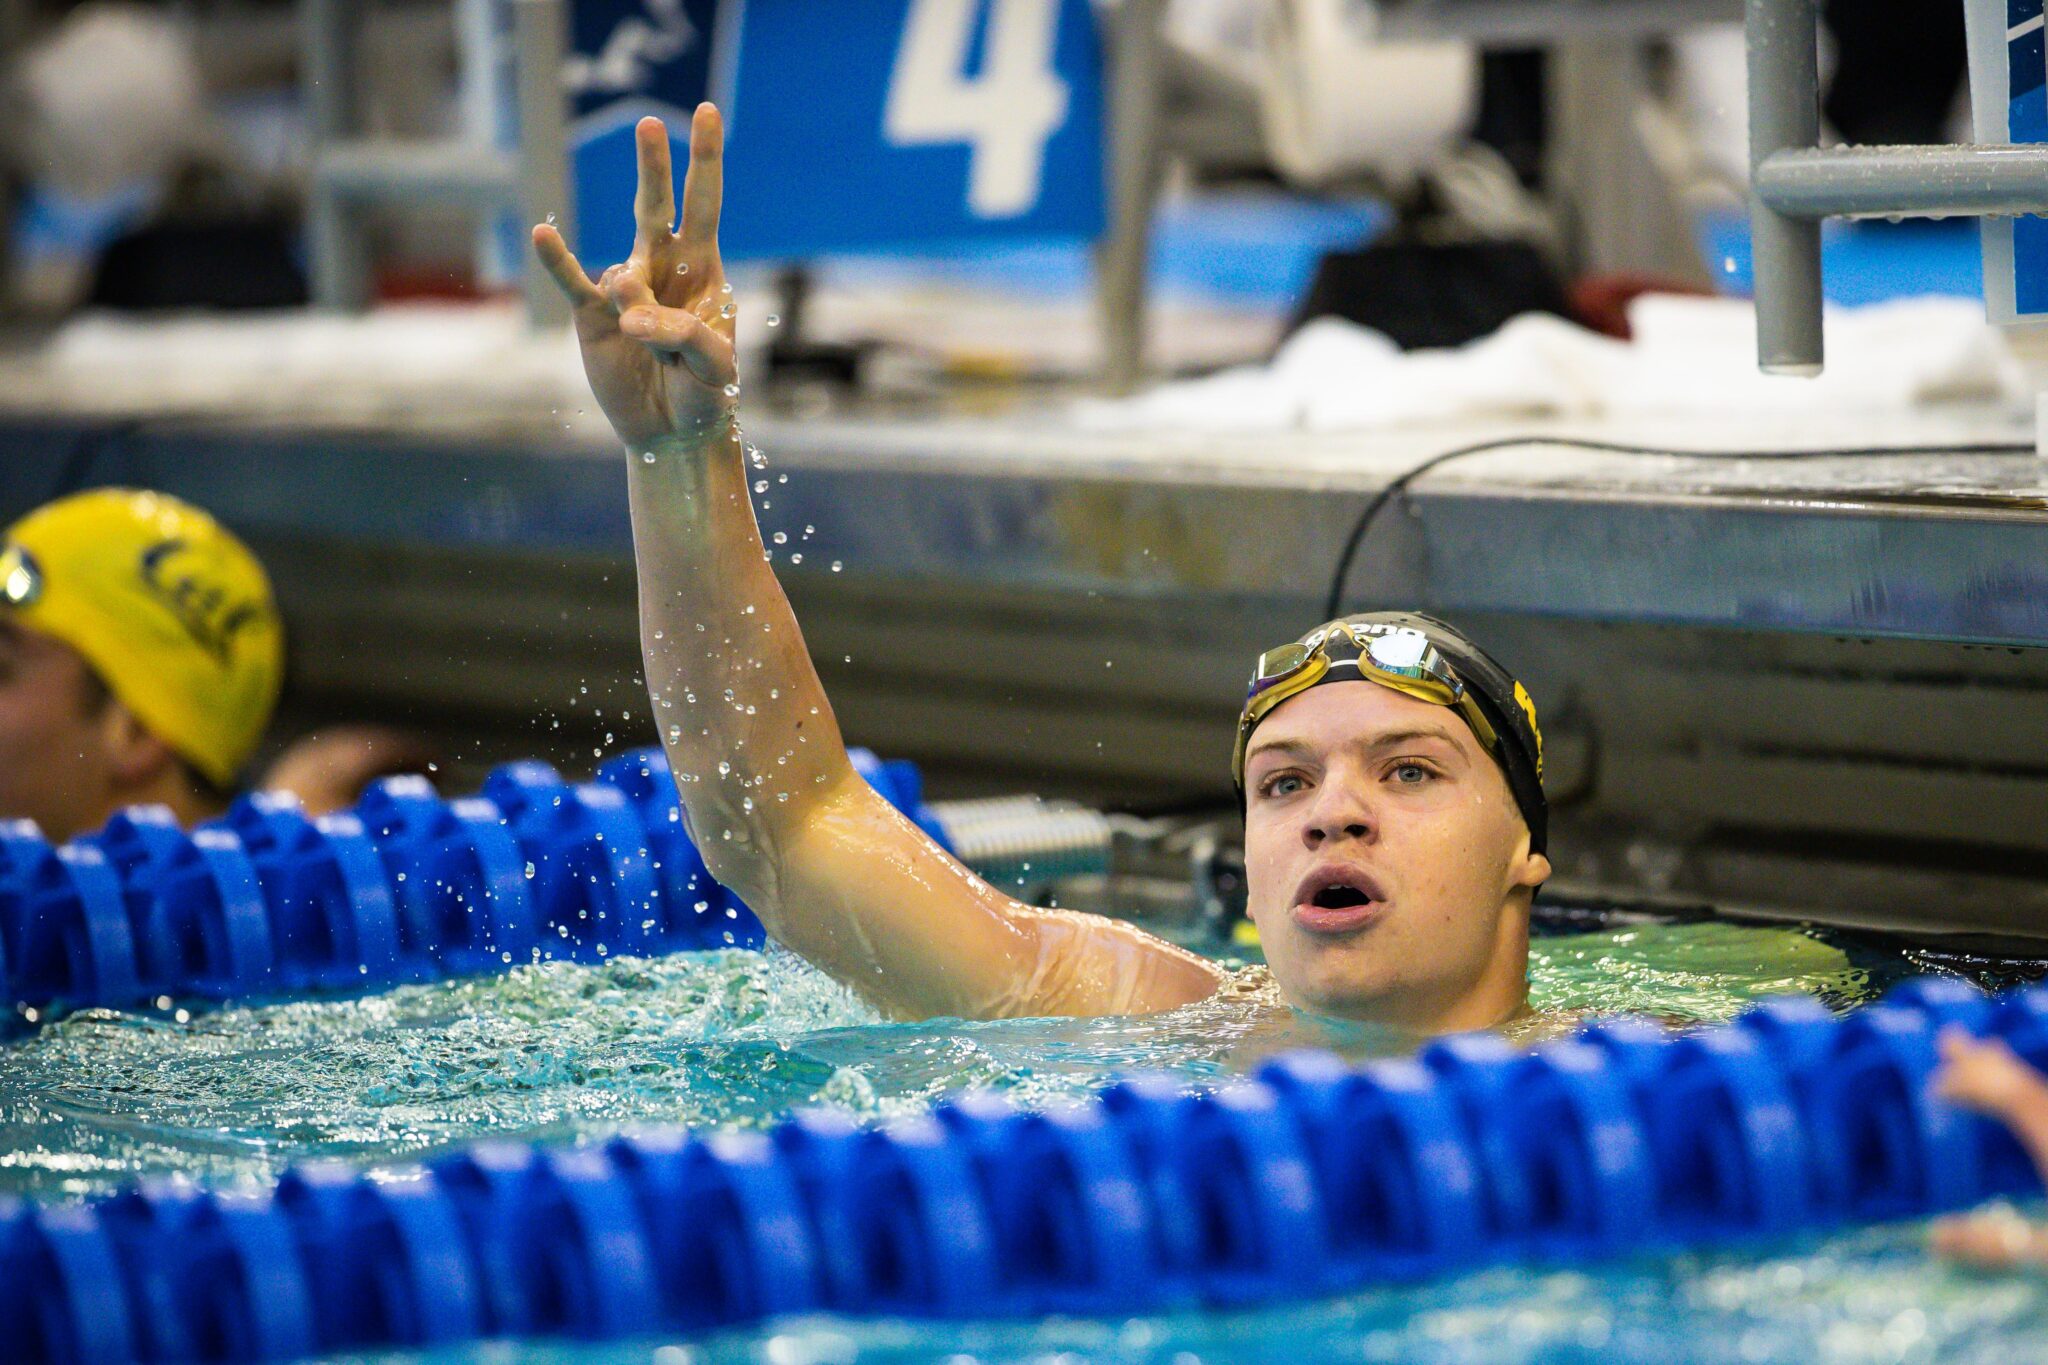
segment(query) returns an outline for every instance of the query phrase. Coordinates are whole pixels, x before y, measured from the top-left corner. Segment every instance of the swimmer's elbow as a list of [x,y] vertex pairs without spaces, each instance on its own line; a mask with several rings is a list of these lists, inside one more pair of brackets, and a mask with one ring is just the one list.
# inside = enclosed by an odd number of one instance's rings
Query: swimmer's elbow
[[816,791],[790,801],[750,800],[740,793],[735,800],[718,791],[694,793],[684,801],[687,828],[711,876],[759,911],[778,904],[784,865],[811,842],[810,833],[827,819],[834,808],[871,791],[847,763],[844,771],[858,786],[848,791],[845,783],[832,781],[829,774]]

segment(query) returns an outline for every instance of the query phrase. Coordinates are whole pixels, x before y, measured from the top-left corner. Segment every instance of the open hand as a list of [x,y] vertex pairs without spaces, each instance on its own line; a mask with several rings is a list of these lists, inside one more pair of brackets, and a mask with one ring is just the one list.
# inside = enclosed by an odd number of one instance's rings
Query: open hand
[[704,441],[724,432],[736,401],[735,309],[719,256],[717,234],[722,202],[723,119],[708,102],[694,113],[681,226],[677,230],[669,139],[659,118],[642,118],[635,130],[638,176],[634,207],[636,232],[630,256],[593,283],[552,224],[536,225],[532,235],[537,254],[570,301],[588,380],[602,410],[629,451],[644,452],[667,440]]

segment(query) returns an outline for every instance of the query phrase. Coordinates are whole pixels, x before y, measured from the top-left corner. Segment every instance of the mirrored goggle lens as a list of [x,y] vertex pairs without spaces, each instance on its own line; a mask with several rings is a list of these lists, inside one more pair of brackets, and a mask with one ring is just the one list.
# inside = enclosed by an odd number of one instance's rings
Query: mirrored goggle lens
[[1296,643],[1269,650],[1259,656],[1248,696],[1253,697],[1300,672],[1312,656],[1312,650],[1306,645]]
[[1371,636],[1367,645],[1367,651],[1373,662],[1383,668],[1391,670],[1421,669],[1426,658],[1434,654],[1427,637],[1416,631],[1402,630],[1388,634]]

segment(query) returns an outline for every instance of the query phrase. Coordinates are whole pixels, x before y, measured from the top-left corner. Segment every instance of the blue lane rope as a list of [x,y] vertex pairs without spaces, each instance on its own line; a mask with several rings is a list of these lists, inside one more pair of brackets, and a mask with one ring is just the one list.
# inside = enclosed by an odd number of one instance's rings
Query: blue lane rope
[[1141,1313],[1312,1297],[1509,1261],[1573,1261],[1935,1213],[2041,1189],[2031,1165],[2007,1130],[1930,1095],[1938,1031],[1950,1024],[2006,1040],[2034,1065],[2048,1067],[2048,988],[1987,997],[1957,980],[1926,978],[1841,1018],[1807,998],[1774,999],[1717,1028],[1680,1036],[1635,1019],[1607,1020],[1527,1052],[1480,1034],[1438,1040],[1413,1058],[1352,1066],[1324,1053],[1289,1054],[1210,1094],[1161,1076],[1125,1079],[1070,1107],[1029,1112],[987,1092],[955,1096],[929,1115],[866,1129],[833,1112],[801,1112],[768,1134],[637,1133],[580,1149],[481,1144],[398,1178],[325,1163],[294,1170],[256,1195],[150,1183],[78,1206],[0,1202],[0,1333],[12,1357],[38,1363],[286,1360],[309,1354],[439,1346],[491,1336],[563,1336],[594,1340],[701,1332],[799,1311],[958,1317]]
[[[185,832],[162,806],[123,811],[95,835],[54,848],[27,821],[0,822],[0,1001],[36,1006],[127,1005],[160,997],[224,999],[318,990],[359,989],[503,969],[540,958],[586,960],[728,946],[759,947],[764,937],[760,922],[738,898],[712,880],[685,827],[666,759],[651,748],[610,760],[590,783],[571,783],[543,762],[514,763],[493,771],[478,796],[446,800],[419,776],[381,780],[349,812],[311,819],[288,798],[260,793],[242,797],[222,819]],[[916,766],[855,750],[855,766],[884,797],[944,843],[944,833],[925,805]]]

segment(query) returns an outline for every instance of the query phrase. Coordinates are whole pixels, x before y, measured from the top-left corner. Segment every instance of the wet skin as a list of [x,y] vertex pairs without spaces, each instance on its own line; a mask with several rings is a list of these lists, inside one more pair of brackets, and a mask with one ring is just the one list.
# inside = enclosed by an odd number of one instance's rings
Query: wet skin
[[61,839],[94,829],[107,813],[116,781],[108,763],[104,717],[85,705],[90,693],[88,666],[75,650],[50,637],[23,627],[0,614],[0,818],[32,818],[52,838]]
[[1529,836],[1500,768],[1456,714],[1367,681],[1315,686],[1279,705],[1254,732],[1247,760],[1246,848],[1249,907],[1274,977],[1291,1003],[1317,1012],[1432,1032],[1493,1025],[1525,1009],[1529,900],[1550,871],[1548,859],[1528,851]]
[[[688,824],[714,877],[743,896],[776,940],[900,1017],[1139,1013],[1170,1009],[1212,996],[1227,979],[1218,966],[1119,920],[1023,905],[973,876],[894,811],[851,769],[837,724],[754,520],[737,411],[733,305],[715,240],[722,206],[723,128],[709,104],[694,113],[679,222],[667,130],[652,117],[638,124],[634,251],[592,280],[551,224],[536,225],[533,246],[571,304],[589,384],[625,450],[639,587],[645,676]],[[1491,1025],[1522,1008],[1528,893],[1549,867],[1526,853],[1526,835],[1498,770],[1450,713],[1362,683],[1319,688],[1283,704],[1259,729],[1255,778],[1280,764],[1275,742],[1292,734],[1302,747],[1302,790],[1255,795],[1249,829],[1252,901],[1282,993],[1304,1008],[1421,1029]],[[1384,881],[1381,912],[1366,916],[1292,914],[1298,886],[1318,865],[1354,867]],[[1406,752],[1431,775],[1411,791],[1367,771],[1353,744],[1371,726],[1440,733]]]

